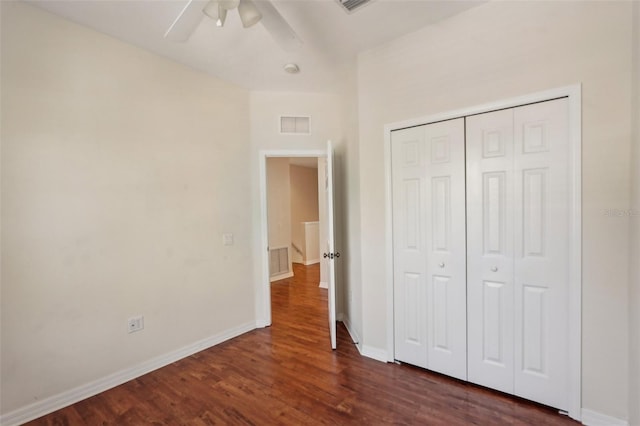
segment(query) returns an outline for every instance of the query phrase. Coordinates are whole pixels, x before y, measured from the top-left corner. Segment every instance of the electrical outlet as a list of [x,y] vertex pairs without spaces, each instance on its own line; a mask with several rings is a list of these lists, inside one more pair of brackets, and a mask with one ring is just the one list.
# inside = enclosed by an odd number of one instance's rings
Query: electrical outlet
[[131,333],[139,331],[144,329],[144,318],[141,314],[140,316],[133,317],[128,320],[128,332]]

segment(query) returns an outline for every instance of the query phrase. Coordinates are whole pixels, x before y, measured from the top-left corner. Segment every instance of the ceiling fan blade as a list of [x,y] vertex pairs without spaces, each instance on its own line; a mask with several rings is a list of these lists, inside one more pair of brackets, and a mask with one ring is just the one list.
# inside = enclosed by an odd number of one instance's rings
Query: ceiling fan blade
[[172,41],[181,42],[187,41],[202,19],[204,15],[202,11],[208,0],[189,0],[186,5],[163,36],[165,38]]
[[241,0],[245,2],[253,3],[262,15],[261,21],[260,21],[276,42],[281,47],[286,51],[292,51],[302,46],[302,41],[300,40],[295,32],[270,1],[261,1]]

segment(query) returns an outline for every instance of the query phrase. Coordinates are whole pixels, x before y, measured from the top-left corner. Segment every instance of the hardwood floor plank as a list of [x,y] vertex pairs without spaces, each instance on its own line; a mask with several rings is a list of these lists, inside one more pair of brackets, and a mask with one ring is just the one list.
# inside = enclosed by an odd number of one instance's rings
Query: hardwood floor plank
[[261,425],[338,425],[351,424],[374,425],[398,424],[413,425],[578,425],[574,421],[557,413],[552,409],[407,365],[386,364],[360,356],[343,325],[338,326],[338,350],[330,350],[327,317],[327,291],[319,288],[319,264],[309,266],[295,265],[295,276],[272,284],[272,326],[250,332],[138,378],[122,385],[33,421],[28,425]]

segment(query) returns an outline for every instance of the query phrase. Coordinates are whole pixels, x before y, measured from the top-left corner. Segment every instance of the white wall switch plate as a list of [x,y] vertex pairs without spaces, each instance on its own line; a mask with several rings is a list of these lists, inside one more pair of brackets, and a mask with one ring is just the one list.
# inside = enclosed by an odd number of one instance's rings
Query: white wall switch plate
[[234,244],[234,238],[233,233],[224,233],[222,237],[223,237],[223,244],[226,246],[230,246]]

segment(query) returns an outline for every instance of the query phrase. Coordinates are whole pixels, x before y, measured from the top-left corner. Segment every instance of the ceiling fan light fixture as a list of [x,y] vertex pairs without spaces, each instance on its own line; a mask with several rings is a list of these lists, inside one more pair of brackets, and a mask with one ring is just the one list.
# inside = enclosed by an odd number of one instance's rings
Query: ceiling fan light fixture
[[216,26],[221,27],[223,26],[227,15],[227,10],[222,7],[221,3],[215,0],[210,0],[207,4],[203,9],[203,13],[216,22]]
[[216,26],[219,27],[223,27],[226,17],[227,14],[227,10],[222,8],[220,5],[219,8],[218,18],[216,21]]
[[262,16],[256,7],[251,1],[247,0],[240,0],[238,7],[238,11],[242,24],[244,28],[248,28],[256,24],[261,20]]
[[239,6],[240,2],[240,0],[220,0],[219,3],[221,8],[225,9],[226,10],[231,10]]

